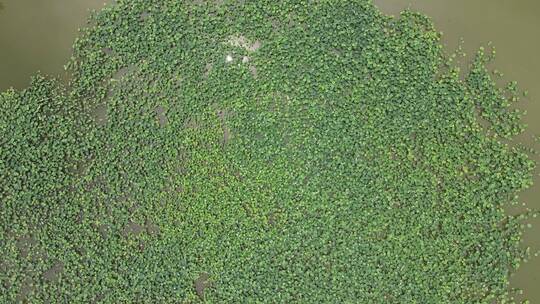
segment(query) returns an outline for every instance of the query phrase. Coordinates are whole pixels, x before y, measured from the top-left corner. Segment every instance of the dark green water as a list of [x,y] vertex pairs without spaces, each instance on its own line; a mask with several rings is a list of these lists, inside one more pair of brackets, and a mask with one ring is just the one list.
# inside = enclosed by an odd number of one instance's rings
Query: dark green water
[[[498,56],[493,66],[505,74],[501,81],[517,80],[520,87],[529,91],[529,95],[521,102],[520,107],[529,113],[523,120],[529,125],[528,131],[519,137],[519,141],[531,147],[540,148],[532,139],[532,135],[540,135],[540,34],[540,1],[534,0],[508,1],[504,0],[374,0],[375,4],[388,14],[396,14],[408,7],[425,13],[432,17],[438,29],[444,33],[443,40],[450,52],[458,46],[460,38],[464,38],[464,50],[471,55],[479,47],[492,41],[497,50]],[[22,89],[29,83],[30,77],[38,71],[47,74],[66,77],[63,67],[71,55],[71,46],[77,35],[77,29],[84,25],[90,9],[98,9],[103,6],[104,0],[0,0],[0,92],[10,87]],[[524,295],[534,303],[540,303],[540,258],[535,258],[523,266],[512,279],[512,287],[519,287],[525,290]],[[509,208],[509,212],[519,212],[527,207],[539,210],[540,188],[540,179],[536,176],[535,186],[521,194],[520,200],[525,206]],[[524,236],[524,246],[530,246],[536,249],[540,249],[540,218],[536,218],[532,229],[527,229]],[[464,65],[471,57],[462,59]]]

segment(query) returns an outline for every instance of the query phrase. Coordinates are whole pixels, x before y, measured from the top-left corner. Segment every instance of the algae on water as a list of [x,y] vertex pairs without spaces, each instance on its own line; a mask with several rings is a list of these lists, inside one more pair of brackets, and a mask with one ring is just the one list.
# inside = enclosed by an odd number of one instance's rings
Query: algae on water
[[[508,276],[528,254],[520,246],[520,218],[506,215],[501,207],[513,201],[517,192],[531,184],[533,163],[523,152],[498,141],[520,133],[519,113],[514,113],[484,67],[486,58],[481,51],[465,81],[450,67],[440,45],[440,35],[426,16],[408,11],[393,19],[381,14],[368,0],[338,1],[224,1],[120,0],[96,14],[77,40],[68,68],[74,76],[68,87],[39,75],[26,90],[1,92],[0,217],[0,301],[129,303],[134,302],[185,303],[204,301],[211,303],[259,302],[300,303],[488,303],[509,298]],[[488,133],[478,124],[477,113],[490,124]]]

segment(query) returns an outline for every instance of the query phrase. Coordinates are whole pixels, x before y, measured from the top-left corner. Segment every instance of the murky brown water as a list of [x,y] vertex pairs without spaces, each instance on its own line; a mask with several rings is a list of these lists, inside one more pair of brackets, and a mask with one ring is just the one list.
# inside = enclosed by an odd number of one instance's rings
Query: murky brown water
[[[465,39],[464,49],[469,54],[473,54],[478,47],[492,41],[496,48],[498,56],[494,66],[505,74],[504,80],[517,80],[521,88],[528,90],[529,94],[520,105],[529,112],[524,120],[529,126],[528,131],[518,139],[529,146],[540,149],[540,145],[535,145],[531,135],[540,133],[540,1],[536,0],[414,0],[373,0],[385,13],[396,14],[407,7],[426,13],[433,18],[439,30],[444,32],[443,40],[449,50],[455,50],[461,37]],[[77,34],[77,29],[84,25],[89,10],[101,8],[105,0],[0,0],[0,91],[13,87],[20,89],[28,85],[30,78],[38,70],[46,74],[64,76],[63,67],[71,55],[71,46]],[[535,258],[521,268],[512,280],[512,285],[524,289],[526,297],[533,303],[540,303],[540,258]],[[540,180],[537,175],[534,187],[521,194],[521,201],[531,208],[539,209],[540,187]],[[525,234],[525,244],[536,249],[540,248],[540,217]]]
[[0,0],[0,52],[0,91],[4,91],[10,87],[21,89],[27,86],[31,76],[36,74],[38,70],[46,74],[65,76],[64,67],[71,55],[72,45],[77,35],[77,30],[84,25],[90,9],[98,9],[103,6],[104,0]]

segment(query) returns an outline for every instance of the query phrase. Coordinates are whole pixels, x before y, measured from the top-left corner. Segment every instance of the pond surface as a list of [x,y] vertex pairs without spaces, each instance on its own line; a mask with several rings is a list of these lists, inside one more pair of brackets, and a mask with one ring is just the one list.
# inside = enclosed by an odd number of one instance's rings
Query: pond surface
[[0,0],[0,92],[12,87],[22,89],[28,85],[31,76],[36,74],[38,70],[45,74],[65,77],[64,67],[71,55],[73,43],[77,35],[78,28],[84,25],[91,9],[98,9],[103,6],[104,0]]
[[[396,14],[408,7],[425,13],[432,17],[438,29],[444,33],[443,40],[449,52],[458,46],[460,38],[464,38],[464,50],[471,56],[478,47],[492,41],[497,50],[497,58],[493,66],[505,74],[503,81],[517,80],[521,88],[529,91],[528,97],[523,99],[519,107],[526,110],[528,114],[524,119],[530,129],[517,139],[531,147],[540,148],[532,139],[532,135],[540,134],[540,36],[538,32],[540,28],[540,1],[534,0],[507,1],[503,0],[374,0],[375,4],[388,14]],[[32,75],[39,71],[46,74],[66,77],[63,67],[70,57],[72,44],[77,34],[77,29],[84,25],[90,9],[98,9],[103,6],[104,0],[0,0],[0,92],[10,87],[21,89],[27,86]],[[512,286],[523,288],[526,296],[533,303],[540,303],[540,258],[536,258],[523,266],[512,279]],[[520,200],[530,208],[539,209],[540,189],[540,179],[536,175],[534,187],[522,193]],[[536,249],[540,249],[540,218],[534,222],[533,229],[528,229],[525,234],[525,244]],[[516,208],[512,208],[511,212],[516,212]]]

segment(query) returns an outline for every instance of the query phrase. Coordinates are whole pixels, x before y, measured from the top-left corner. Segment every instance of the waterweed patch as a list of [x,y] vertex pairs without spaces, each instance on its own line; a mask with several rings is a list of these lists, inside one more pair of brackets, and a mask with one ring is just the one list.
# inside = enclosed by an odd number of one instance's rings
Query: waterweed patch
[[[521,217],[506,216],[502,207],[531,182],[533,164],[522,151],[502,144],[498,139],[520,133],[519,114],[511,111],[504,95],[494,84],[485,66],[487,56],[480,52],[464,82],[448,65],[440,44],[440,35],[426,16],[408,11],[395,19],[383,15],[368,1],[257,1],[253,2],[121,0],[93,16],[91,26],[81,32],[68,67],[74,76],[68,88],[38,75],[27,90],[0,94],[2,145],[0,168],[2,270],[0,300],[39,302],[177,302],[384,303],[482,303],[509,300],[508,276],[528,254],[519,246]],[[97,122],[95,108],[102,108],[107,118]],[[479,125],[477,114],[488,123],[488,134]]]

